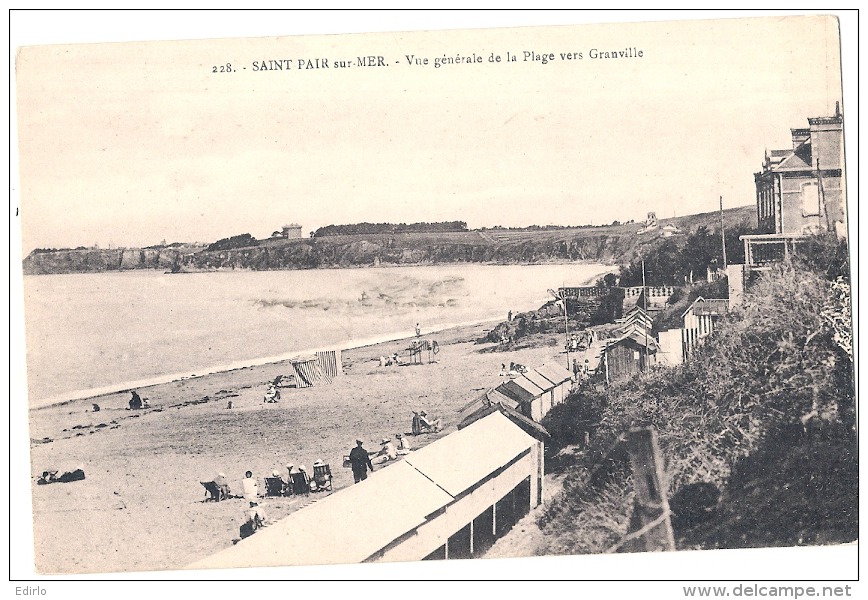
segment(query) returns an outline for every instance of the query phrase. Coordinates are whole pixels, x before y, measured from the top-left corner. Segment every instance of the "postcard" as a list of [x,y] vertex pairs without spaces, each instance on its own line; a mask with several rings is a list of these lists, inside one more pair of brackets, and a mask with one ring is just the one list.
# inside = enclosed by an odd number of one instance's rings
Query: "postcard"
[[[170,34],[151,33],[152,16],[143,12],[140,32],[90,40],[37,34],[41,18],[82,19],[81,14],[18,12],[23,32],[14,40],[15,162],[11,251],[13,288],[12,452],[22,459],[11,475],[23,516],[12,534],[27,550],[15,564],[40,585],[50,577],[128,579],[430,579],[729,580],[731,594],[740,580],[846,580],[856,574],[858,475],[849,249],[857,209],[846,201],[856,182],[849,116],[859,117],[841,51],[851,33],[849,15],[787,13],[742,15],[566,13],[553,23],[539,13],[491,14],[496,23],[376,27],[358,13],[343,13],[344,25],[303,35],[296,27],[309,13],[182,13]],[[201,15],[227,27],[216,35],[183,26]],[[128,17],[108,12],[91,15],[127,22]]]

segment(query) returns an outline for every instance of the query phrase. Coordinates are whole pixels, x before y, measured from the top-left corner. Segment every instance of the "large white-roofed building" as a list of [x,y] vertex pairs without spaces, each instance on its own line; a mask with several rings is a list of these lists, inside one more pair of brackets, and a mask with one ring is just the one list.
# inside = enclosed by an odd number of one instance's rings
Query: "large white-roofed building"
[[500,411],[496,410],[468,424],[462,429],[407,455],[403,460],[377,470],[364,481],[319,500],[231,547],[188,566],[195,569],[354,563],[378,561],[404,561],[428,559],[467,558],[480,554],[542,500],[543,462],[543,435],[529,435],[537,431],[523,423],[524,428]]

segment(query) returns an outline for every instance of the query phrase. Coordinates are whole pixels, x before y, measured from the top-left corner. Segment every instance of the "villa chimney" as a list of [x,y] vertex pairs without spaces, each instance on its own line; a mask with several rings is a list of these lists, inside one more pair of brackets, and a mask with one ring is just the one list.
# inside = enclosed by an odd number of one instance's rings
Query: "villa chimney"
[[798,147],[810,138],[810,128],[791,128],[793,150],[797,149]]

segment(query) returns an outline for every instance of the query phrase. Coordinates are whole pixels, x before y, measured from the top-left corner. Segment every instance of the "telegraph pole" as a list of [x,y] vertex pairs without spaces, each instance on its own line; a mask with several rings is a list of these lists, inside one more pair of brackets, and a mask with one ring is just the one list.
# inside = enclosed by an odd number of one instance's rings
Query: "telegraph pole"
[[645,273],[645,262],[643,258],[642,263],[642,273],[644,314],[642,320],[642,324],[645,336],[645,355],[644,362],[646,367],[642,370],[647,370],[648,362],[648,328],[646,322],[645,322],[648,316],[647,309],[648,302],[647,295],[647,291]]
[[567,306],[566,295],[566,291],[562,294],[561,294],[550,289],[547,291],[557,300],[563,302],[565,325],[565,344],[567,368],[568,371],[572,372],[570,361],[570,342],[568,324]]
[[725,273],[727,267],[727,259],[725,237],[725,229],[723,215],[723,211],[722,194],[720,197],[720,219],[721,237],[723,260],[723,268]]

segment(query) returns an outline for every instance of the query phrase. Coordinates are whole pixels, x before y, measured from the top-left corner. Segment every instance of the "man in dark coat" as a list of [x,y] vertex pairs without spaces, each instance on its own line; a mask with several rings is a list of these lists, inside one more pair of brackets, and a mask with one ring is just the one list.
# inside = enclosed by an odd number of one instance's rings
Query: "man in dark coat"
[[363,442],[360,440],[356,440],[357,446],[350,451],[349,455],[349,459],[353,473],[355,484],[367,478],[367,469],[370,469],[372,473],[374,469],[368,453],[362,446]]

